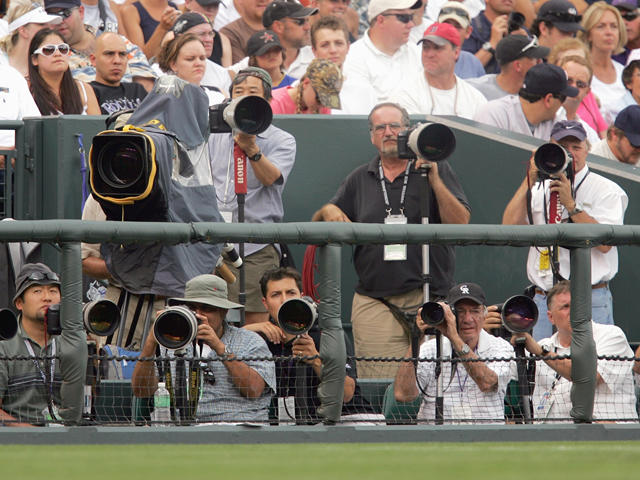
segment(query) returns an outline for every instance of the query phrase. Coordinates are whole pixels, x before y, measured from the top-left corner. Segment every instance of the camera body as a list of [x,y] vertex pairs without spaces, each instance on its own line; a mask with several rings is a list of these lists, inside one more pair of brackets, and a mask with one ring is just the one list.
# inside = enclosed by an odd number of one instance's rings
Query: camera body
[[508,21],[508,35],[522,28],[525,22],[525,16],[519,12],[514,11],[509,14]]
[[[109,300],[103,299],[101,300],[96,300],[83,304],[82,313],[84,327],[87,332],[99,336],[108,336],[114,333],[120,323],[120,311],[115,303]],[[52,304],[46,310],[44,314],[44,319],[47,324],[47,335],[59,335],[63,332],[60,317],[60,304]]]
[[430,161],[439,161],[447,158],[454,152],[456,145],[456,141],[454,133],[451,129],[443,124],[435,123],[420,123],[398,133],[397,140],[398,157],[405,159],[415,159],[419,156]]

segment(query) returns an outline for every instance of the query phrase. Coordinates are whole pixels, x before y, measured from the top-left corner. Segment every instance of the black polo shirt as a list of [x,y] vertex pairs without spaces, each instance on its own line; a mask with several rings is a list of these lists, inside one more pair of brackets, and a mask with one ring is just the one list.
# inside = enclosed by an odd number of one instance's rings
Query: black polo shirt
[[[354,261],[359,280],[355,290],[360,294],[378,298],[405,293],[422,287],[422,260],[421,245],[407,245],[407,261],[383,261],[384,245],[357,245],[354,254]],[[370,162],[357,168],[345,180],[330,203],[337,205],[353,222],[368,223],[383,223],[387,214],[379,176],[379,156]],[[431,245],[430,250],[430,273],[433,278],[429,291],[434,295],[445,296],[452,285],[455,267],[455,253],[453,245]],[[421,174],[411,166],[405,200],[404,213],[409,224],[421,224],[420,204]],[[457,177],[447,161],[440,161],[438,165],[438,173],[449,191],[470,211],[467,199]],[[392,182],[384,179],[393,215],[399,213],[401,193],[405,174],[401,174]],[[431,189],[429,223],[436,224],[441,222],[438,206],[434,192]]]

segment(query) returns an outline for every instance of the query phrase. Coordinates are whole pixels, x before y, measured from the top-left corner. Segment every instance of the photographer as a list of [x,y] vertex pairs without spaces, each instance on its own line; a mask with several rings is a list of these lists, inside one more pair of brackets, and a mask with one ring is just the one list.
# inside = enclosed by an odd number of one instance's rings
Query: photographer
[[[370,140],[379,154],[369,162],[357,168],[345,179],[332,199],[313,215],[312,221],[329,221],[375,223],[421,223],[420,192],[424,185],[419,166],[423,164],[430,165],[428,176],[430,195],[429,223],[467,224],[471,215],[467,199],[455,173],[447,161],[429,162],[423,159],[411,160],[398,157],[398,134],[410,126],[409,116],[405,109],[394,103],[382,103],[373,108],[369,116]],[[360,245],[355,248],[354,261],[359,280],[353,300],[352,319],[356,355],[367,357],[403,357],[409,343],[406,321],[396,317],[389,308],[415,312],[423,302],[422,254],[420,245],[407,245],[402,259],[389,255],[388,247],[381,245]],[[430,249],[429,259],[431,268],[430,291],[433,301],[443,298],[453,283],[455,264],[455,254],[453,246],[433,245]],[[361,378],[389,378],[395,375],[399,364],[392,362],[360,362],[358,368]]]
[[[535,389],[532,396],[534,416],[537,420],[558,419],[570,419],[570,412],[572,405],[570,395],[572,384],[572,362],[571,358],[555,359],[556,356],[569,355],[572,341],[570,282],[563,281],[556,284],[547,294],[548,318],[558,331],[550,337],[536,342],[530,334],[516,334],[526,338],[525,348],[534,356],[544,357],[536,363]],[[596,386],[593,415],[594,420],[630,420],[637,421],[638,417],[635,406],[636,401],[632,371],[633,362],[599,358],[597,362]],[[591,327],[598,356],[607,356],[632,357],[633,353],[622,330],[618,326],[602,325],[591,322]]]
[[[187,282],[185,289],[185,297],[170,299],[169,305],[185,305],[194,312],[199,322],[196,339],[203,343],[196,353],[190,345],[184,351],[184,357],[200,356],[212,359],[207,364],[208,373],[203,376],[203,383],[196,388],[199,392],[196,416],[197,421],[266,421],[271,397],[276,388],[275,369],[272,362],[260,360],[239,361],[236,357],[268,357],[270,353],[264,341],[255,333],[228,325],[225,320],[227,310],[243,307],[227,299],[227,283],[216,275],[200,275]],[[132,378],[132,386],[135,397],[145,398],[153,396],[158,384],[158,375],[153,361],[137,361]],[[158,344],[154,335],[148,335],[140,358],[156,356]],[[163,347],[159,349],[162,356],[173,356],[174,352]],[[175,362],[171,361],[171,376],[175,376]]]
[[[307,389],[303,392],[297,391],[297,371],[295,362],[287,360],[276,360],[276,371],[278,387],[277,396],[286,405],[287,398],[295,397],[306,402],[309,417],[314,424],[322,420],[316,416],[316,410],[320,403],[317,391],[322,374],[322,358],[310,358],[318,356],[321,338],[321,332],[316,321],[307,334],[296,336],[283,332],[277,324],[278,312],[283,303],[289,299],[302,297],[302,280],[300,275],[295,269],[282,267],[277,269],[268,271],[264,274],[260,282],[260,286],[263,296],[262,301],[270,316],[270,322],[250,325],[246,327],[259,333],[266,338],[270,352],[277,357],[287,357],[291,356],[308,357],[301,360],[309,366],[305,370]],[[370,415],[374,413],[374,409],[361,394],[356,382],[356,363],[349,359],[346,365],[346,372],[341,420],[346,421],[366,418],[371,419]],[[280,417],[293,419],[294,408],[280,413]],[[345,337],[345,341],[348,355],[353,355],[352,347]]]
[[[586,160],[590,146],[584,129],[578,121],[562,121],[554,124],[551,133],[551,141],[560,145],[570,153],[573,159],[571,179],[564,171],[552,178],[541,181],[532,155],[527,175],[504,211],[502,223],[507,225],[528,224],[545,224],[552,215],[562,222],[622,225],[628,202],[627,194],[615,183],[589,170]],[[540,315],[533,332],[534,339],[550,337],[553,332],[546,314],[546,293],[554,284],[554,277],[568,279],[570,275],[569,250],[558,248],[558,271],[554,271],[553,253],[551,248],[530,247],[527,265],[528,278],[536,287],[535,301]],[[613,324],[612,299],[608,284],[618,271],[617,247],[602,245],[591,249],[592,317],[596,323]],[[558,192],[557,212],[549,212],[550,192]],[[526,204],[530,192],[530,206]],[[529,207],[532,214],[527,213]]]
[[[12,301],[20,314],[18,332],[13,338],[0,342],[0,356],[9,358],[20,357],[32,357],[25,360],[0,360],[0,421],[3,425],[16,426],[44,425],[48,420],[74,422],[80,420],[82,396],[76,399],[70,383],[82,381],[85,376],[87,360],[86,335],[83,326],[67,324],[61,335],[53,337],[47,334],[47,328],[44,320],[47,309],[61,300],[60,280],[57,274],[42,263],[24,264],[16,279],[16,293]],[[44,359],[49,356],[54,359]]]
[[[247,157],[249,166],[246,170],[247,191],[244,210],[246,223],[277,223],[282,221],[284,214],[282,195],[287,179],[294,165],[296,150],[296,143],[292,135],[270,124],[265,132],[257,136],[243,133],[235,133],[212,134],[209,140],[211,163],[219,210],[226,222],[238,222],[238,208],[237,199],[234,189],[234,141]],[[246,244],[245,248],[244,269],[246,273],[247,299],[245,307],[247,324],[268,321],[268,315],[261,301],[261,296],[258,286],[263,273],[280,265],[280,252],[274,244]],[[249,67],[240,71],[232,82],[230,94],[232,99],[247,95],[257,95],[268,101],[271,99],[271,79],[267,72],[257,67]],[[230,287],[230,298],[238,302],[238,281]],[[237,277],[239,272],[228,262],[229,267]]]
[[[473,283],[463,283],[452,287],[447,298],[447,304],[441,303],[444,310],[444,321],[434,327],[444,336],[442,356],[452,359],[443,363],[442,369],[444,408],[444,421],[458,420],[499,421],[504,418],[504,398],[509,381],[516,378],[515,363],[508,361],[483,361],[487,359],[515,357],[513,347],[505,340],[491,335],[482,329],[487,312],[485,295],[481,287]],[[403,362],[395,377],[394,390],[396,402],[412,402],[422,391],[423,399],[417,419],[434,419],[436,392],[435,361],[418,362],[417,370],[412,362]],[[436,338],[425,342],[423,337],[419,357],[434,360],[436,356]],[[429,327],[418,314],[415,322],[422,333]],[[410,348],[405,357],[411,359],[412,353]],[[454,362],[455,358],[468,361]]]

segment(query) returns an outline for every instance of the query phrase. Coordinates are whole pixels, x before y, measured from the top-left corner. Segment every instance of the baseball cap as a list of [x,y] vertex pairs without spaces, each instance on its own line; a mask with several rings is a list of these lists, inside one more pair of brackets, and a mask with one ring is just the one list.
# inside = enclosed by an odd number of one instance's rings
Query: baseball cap
[[429,26],[425,31],[422,39],[417,42],[419,44],[427,40],[432,42],[439,46],[444,46],[449,42],[454,45],[459,47],[461,43],[460,35],[456,29],[456,28],[449,24],[436,22]]
[[587,137],[587,133],[583,126],[579,121],[571,120],[564,120],[555,123],[552,128],[551,134],[551,138],[557,141],[567,137],[574,137],[583,142]]
[[541,6],[538,13],[537,19],[546,21],[552,23],[555,27],[564,32],[576,32],[584,29],[581,27],[580,23],[582,16],[578,14],[577,10],[574,5],[567,0],[549,0]]
[[27,263],[22,268],[16,278],[15,285],[16,292],[13,298],[14,303],[24,292],[27,289],[33,285],[56,285],[60,286],[60,281],[59,276],[46,265],[41,263]]
[[466,282],[456,285],[449,290],[447,297],[447,303],[453,307],[459,300],[468,299],[478,304],[485,305],[485,294],[482,288],[478,284]]
[[550,50],[548,47],[540,46],[536,37],[530,38],[523,35],[512,35],[506,36],[500,40],[496,47],[496,59],[500,67],[523,57],[532,58],[546,58],[549,54]]
[[204,15],[200,13],[196,12],[188,12],[184,13],[177,18],[172,28],[173,34],[178,35],[183,34],[193,27],[202,24],[210,24],[209,19]]
[[44,0],[44,6],[45,10],[49,10],[51,8],[59,8],[66,9],[73,8],[81,6],[81,0]]
[[277,35],[272,30],[261,30],[250,37],[247,43],[246,52],[248,56],[260,56],[267,52],[274,47],[283,48]]
[[422,0],[371,0],[369,3],[367,13],[369,22],[371,22],[375,17],[388,10],[409,9],[414,9],[419,8],[422,4]]
[[623,10],[633,11],[637,9],[638,7],[638,1],[636,0],[613,0],[611,4],[619,9],[625,9]]
[[623,109],[617,116],[614,122],[614,126],[622,130],[629,141],[634,148],[640,147],[640,105],[630,105]]
[[220,308],[231,309],[243,308],[243,306],[234,302],[228,300],[228,292],[227,283],[221,278],[215,275],[209,274],[204,274],[195,277],[187,282],[185,286],[184,298],[171,298],[167,301],[170,306],[188,303],[198,303]]
[[316,93],[321,104],[325,107],[335,109],[340,109],[341,105],[339,95],[343,81],[341,70],[336,64],[329,60],[316,58],[312,61],[307,69],[305,76],[309,79],[313,88]]
[[568,85],[566,72],[558,66],[546,63],[542,63],[534,66],[527,71],[522,88],[525,92],[537,95],[556,94],[571,97],[577,96],[579,92],[577,88]]
[[237,72],[236,78],[246,76],[253,76],[259,78],[263,81],[267,83],[272,88],[272,80],[270,74],[265,70],[259,67],[247,67]]
[[214,5],[218,5],[221,3],[225,4],[220,0],[196,0],[196,2],[200,5],[205,7],[208,6]]
[[281,20],[287,17],[292,18],[303,18],[314,15],[318,12],[318,8],[305,7],[296,1],[292,0],[277,0],[268,4],[263,14],[262,21],[264,28],[270,28],[274,21]]
[[468,28],[471,23],[471,14],[465,5],[460,2],[454,1],[448,1],[442,6],[438,15],[437,21],[441,23],[445,22],[447,20],[454,20],[464,29]]
[[12,33],[20,27],[30,23],[43,24],[51,23],[56,24],[60,23],[63,20],[61,16],[47,14],[45,10],[42,6],[38,6],[17,18],[8,25],[8,32]]

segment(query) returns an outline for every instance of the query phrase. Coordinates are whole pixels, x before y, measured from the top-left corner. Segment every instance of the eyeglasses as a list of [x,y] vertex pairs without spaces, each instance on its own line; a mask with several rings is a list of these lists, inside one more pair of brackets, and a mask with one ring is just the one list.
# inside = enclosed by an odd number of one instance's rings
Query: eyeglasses
[[352,0],[328,0],[331,2],[329,3],[334,3],[336,4],[341,3],[345,5],[349,5],[351,1]]
[[621,15],[624,20],[628,21],[632,21],[636,19],[640,14],[640,12],[637,10],[631,12],[627,12]]
[[409,22],[413,21],[413,14],[405,13],[389,13],[387,14],[381,14],[381,15],[386,17],[391,16],[395,16],[398,21],[404,24],[408,24]]
[[574,85],[574,83],[576,87],[582,89],[582,88],[586,88],[589,86],[588,84],[584,82],[579,80],[575,80],[570,77],[567,80],[568,85]]
[[65,43],[62,43],[57,45],[51,44],[44,45],[39,48],[33,52],[34,55],[37,54],[49,57],[55,54],[56,50],[62,55],[67,55],[70,53],[70,49],[69,45]]
[[553,98],[559,99],[558,100],[562,103],[564,103],[567,97],[567,95],[561,94],[552,94]]
[[389,123],[374,125],[371,130],[376,134],[383,134],[388,127],[392,132],[392,133],[396,134],[405,127],[402,124],[395,122]]
[[520,53],[524,53],[528,50],[530,49],[537,48],[539,45],[538,40],[536,35],[533,35],[531,41],[520,50]]
[[64,19],[69,18],[78,7],[70,7],[72,8],[67,8],[62,10],[54,11],[50,9],[46,10],[49,14],[63,17]]
[[550,12],[545,14],[543,20],[547,19],[552,16],[551,21],[556,20],[560,22],[569,23],[580,23],[582,19],[582,15],[575,15],[567,13],[559,12]]
[[445,15],[451,14],[455,14],[469,20],[469,14],[464,10],[460,8],[452,7],[446,7],[441,9],[438,15],[439,17]]
[[292,22],[299,26],[302,26],[309,22],[309,18],[308,17],[300,18],[294,18],[288,17]]

